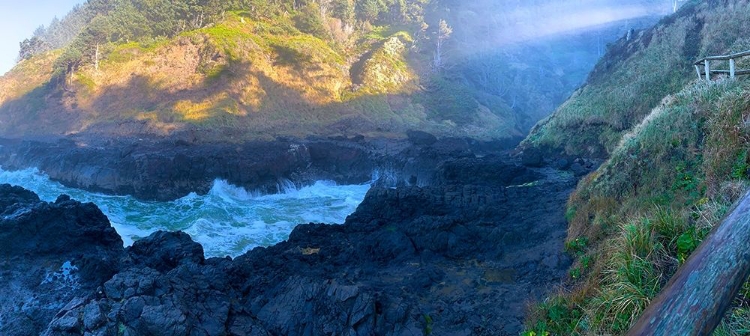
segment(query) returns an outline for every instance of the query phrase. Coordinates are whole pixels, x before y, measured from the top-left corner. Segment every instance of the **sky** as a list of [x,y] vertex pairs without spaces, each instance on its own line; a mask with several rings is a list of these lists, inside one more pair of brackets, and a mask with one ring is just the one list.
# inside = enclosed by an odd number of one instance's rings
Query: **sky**
[[4,74],[15,65],[19,49],[19,43],[25,39],[30,37],[35,29],[41,25],[47,26],[51,21],[55,17],[61,18],[71,10],[76,4],[85,2],[85,0],[0,0],[0,43],[0,75]]

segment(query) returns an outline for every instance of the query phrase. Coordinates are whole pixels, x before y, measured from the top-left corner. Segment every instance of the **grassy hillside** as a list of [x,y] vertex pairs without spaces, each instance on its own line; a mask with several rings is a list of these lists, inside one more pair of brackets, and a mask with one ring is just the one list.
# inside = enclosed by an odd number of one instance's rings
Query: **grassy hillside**
[[[418,128],[442,134],[463,136],[479,132],[480,137],[500,138],[519,135],[513,124],[477,105],[457,127],[444,127],[454,122],[449,119],[431,118],[429,110],[409,97],[417,90],[419,76],[411,66],[408,46],[413,40],[407,32],[395,32],[365,41],[362,46],[368,50],[359,74],[350,74],[347,52],[339,45],[300,31],[288,20],[278,17],[270,21],[256,21],[240,12],[228,14],[225,20],[213,26],[147,42],[110,43],[101,47],[102,58],[97,69],[94,64],[88,64],[65,76],[64,83],[54,83],[51,63],[58,51],[36,56],[24,61],[0,80],[0,113],[6,122],[0,125],[0,133],[7,135],[93,131],[131,132],[143,126],[148,133],[165,134],[187,128],[219,130],[223,128],[241,129],[246,137],[289,135],[363,133],[402,133],[408,129]],[[354,89],[353,76],[362,77],[361,83]]]
[[[750,150],[750,82],[725,80],[709,83],[703,81],[689,85],[677,94],[669,96],[639,124],[626,134],[600,169],[585,178],[569,200],[567,216],[570,224],[567,249],[578,257],[570,272],[572,286],[536,307],[528,326],[538,332],[548,331],[554,334],[623,334],[679,267],[740,196],[750,187],[748,154]],[[718,335],[741,335],[750,331],[750,282],[737,299],[736,308],[726,319]]]
[[[534,7],[549,3],[545,16],[553,16],[566,7],[551,0],[536,1],[534,6],[515,4],[517,10],[507,13],[505,1],[457,2],[450,0],[380,0],[280,1],[248,0],[181,2],[165,0],[89,0],[22,43],[18,66],[0,79],[0,136],[90,133],[113,135],[180,135],[195,139],[237,140],[310,135],[339,136],[363,135],[402,136],[406,130],[419,129],[439,135],[489,139],[520,138],[536,121],[550,113],[581,82],[594,63],[603,42],[622,35],[629,27],[647,25],[651,19],[615,22],[573,34],[546,35],[531,42],[508,33],[517,25],[529,28],[543,23]],[[441,62],[435,62],[439,41]]]
[[700,57],[750,49],[750,39],[746,38],[750,29],[750,7],[746,1],[693,1],[684,5],[676,14],[663,19],[653,28],[638,32],[629,41],[623,38],[610,46],[589,77],[585,85],[576,91],[557,111],[534,127],[524,145],[542,148],[554,153],[594,157],[606,157],[614,151],[623,134],[639,123],[666,95],[677,93],[688,83],[697,77],[691,63]]
[[[663,20],[660,26],[639,35],[641,47],[622,54],[630,42],[619,41],[599,64],[586,85],[552,116],[537,126],[524,146],[539,146],[573,155],[605,155],[609,157],[600,168],[582,180],[569,200],[567,215],[569,227],[566,249],[576,257],[568,282],[559,292],[532,308],[528,322],[528,334],[581,335],[624,334],[683,262],[727,212],[731,206],[750,186],[750,81],[747,77],[734,80],[698,81],[689,59],[684,59],[686,46],[700,55],[719,54],[748,49],[750,3],[746,1],[707,1],[690,4],[677,15]],[[731,310],[715,335],[747,335],[750,331],[750,283],[746,283]],[[750,68],[750,60],[742,60],[740,68]],[[650,43],[644,43],[643,37],[651,33]],[[671,64],[672,71],[665,69],[664,64]]]

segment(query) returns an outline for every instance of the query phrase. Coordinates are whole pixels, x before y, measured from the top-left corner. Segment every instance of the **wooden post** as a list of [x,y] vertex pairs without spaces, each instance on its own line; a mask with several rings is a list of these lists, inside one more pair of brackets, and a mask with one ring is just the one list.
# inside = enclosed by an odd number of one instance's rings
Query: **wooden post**
[[709,235],[670,280],[641,316],[635,325],[629,331],[627,335],[710,335],[717,326],[750,273],[750,192],[747,192],[735,207]]
[[705,76],[707,81],[710,81],[710,62],[709,60],[705,60],[704,66],[705,68]]
[[699,80],[702,78],[699,66],[697,65],[694,66],[698,76]]
[[730,59],[729,61],[730,73],[730,77],[731,79],[735,79],[735,61],[734,59]]

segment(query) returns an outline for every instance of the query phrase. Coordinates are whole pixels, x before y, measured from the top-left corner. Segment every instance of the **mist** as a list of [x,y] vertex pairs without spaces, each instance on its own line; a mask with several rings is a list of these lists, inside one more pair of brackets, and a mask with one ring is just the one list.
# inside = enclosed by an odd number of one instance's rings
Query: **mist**
[[[660,17],[674,12],[674,0],[645,1],[581,0],[553,1],[546,0],[530,1],[509,0],[507,1],[487,0],[483,1],[474,1],[458,4],[453,11],[447,10],[444,14],[454,22],[448,22],[461,34],[476,34],[477,30],[487,33],[475,37],[491,43],[490,47],[498,47],[515,43],[532,42],[537,39],[551,37],[562,34],[580,33],[610,24],[621,23],[627,29],[631,28],[630,20],[648,17]],[[462,36],[458,38],[464,40],[472,39],[472,36]],[[677,1],[677,6],[681,5],[683,1]]]

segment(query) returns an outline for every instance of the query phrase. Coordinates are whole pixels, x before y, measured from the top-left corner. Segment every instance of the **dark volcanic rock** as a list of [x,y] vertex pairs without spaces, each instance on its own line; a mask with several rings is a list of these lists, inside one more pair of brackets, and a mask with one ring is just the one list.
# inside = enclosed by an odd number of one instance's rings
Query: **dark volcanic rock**
[[544,177],[540,174],[518,165],[506,164],[507,158],[503,158],[498,156],[488,156],[481,158],[467,158],[448,161],[444,162],[438,171],[441,174],[436,178],[435,183],[443,185],[452,184],[487,185],[497,185],[501,186],[514,185],[518,185],[537,180]]
[[[267,248],[257,248],[235,259],[202,259],[199,247],[181,233],[157,233],[127,249],[122,270],[103,285],[104,290],[71,309],[61,311],[50,325],[49,334],[63,333],[74,324],[87,332],[107,334],[124,329],[133,334],[262,335],[389,335],[420,334],[429,329],[435,335],[514,335],[520,331],[527,301],[535,299],[564,277],[570,261],[562,251],[565,228],[562,209],[575,180],[553,170],[530,171],[495,157],[486,159],[467,159],[444,165],[434,174],[443,177],[440,184],[428,187],[373,188],[355,213],[342,225],[308,224],[296,227],[287,241]],[[486,172],[456,173],[462,169],[475,166]],[[538,180],[523,186],[509,185],[519,180]],[[492,172],[503,172],[509,176],[495,176]]]
[[223,179],[234,185],[264,193],[281,193],[286,182],[290,181],[299,187],[320,180],[332,180],[341,184],[359,184],[371,181],[374,172],[378,172],[383,186],[411,185],[426,186],[434,183],[436,167],[444,162],[460,158],[474,158],[474,148],[486,147],[479,143],[459,138],[435,139],[432,135],[415,131],[410,133],[411,141],[387,139],[312,139],[302,140],[282,139],[270,142],[232,143],[194,143],[164,139],[117,139],[65,138],[50,142],[23,140],[0,139],[0,165],[7,170],[37,168],[52,179],[70,187],[111,194],[129,195],[146,200],[173,200],[193,192],[204,194],[208,192],[216,179]]
[[540,167],[544,165],[544,155],[542,151],[538,149],[534,148],[528,148],[524,149],[521,155],[523,165],[531,167]]
[[407,136],[410,142],[415,145],[420,146],[428,146],[432,145],[437,142],[437,138],[433,135],[429,133],[421,131],[413,130],[407,131]]
[[[122,240],[99,209],[93,204],[82,204],[62,195],[55,203],[41,202],[33,192],[7,185],[0,185],[0,299],[0,335],[30,335],[39,334],[60,309],[74,298],[87,295],[119,269],[119,262],[124,250]],[[77,319],[58,315],[55,321],[61,329],[75,329],[78,325]]]
[[172,200],[194,192],[204,194],[209,191],[215,179],[223,179],[237,186],[266,193],[281,192],[280,183],[283,179],[302,184],[325,178],[348,184],[368,182],[375,165],[369,151],[357,143],[330,141],[282,141],[235,144],[228,143],[212,144],[174,143],[168,140],[120,140],[62,139],[56,142],[47,142],[0,139],[0,165],[11,170],[30,168],[38,168],[53,179],[67,186],[112,194],[129,195],[148,200]]
[[141,240],[136,241],[130,249],[129,254],[134,263],[155,269],[161,272],[167,272],[177,267],[180,263],[189,262],[200,264],[204,263],[204,252],[201,245],[193,241],[189,235],[183,232],[170,232],[158,231]]
[[[0,333],[62,335],[415,335],[429,332],[435,335],[516,335],[521,330],[526,302],[537,299],[565,277],[570,261],[563,251],[565,202],[576,181],[572,176],[550,168],[532,170],[500,155],[474,159],[464,140],[448,139],[418,148],[403,149],[404,159],[399,163],[402,177],[405,169],[413,169],[415,180],[430,180],[428,187],[403,182],[396,188],[388,186],[374,187],[344,225],[308,224],[296,226],[287,241],[265,248],[255,249],[233,260],[226,258],[204,259],[202,248],[183,233],[157,232],[124,250],[97,208],[61,197],[56,203],[39,202],[36,196],[18,188],[0,187],[3,243],[21,237],[25,239],[4,251],[6,272],[0,280],[6,292],[1,292]],[[334,158],[322,159],[327,151],[306,150],[327,172],[366,165],[366,157],[342,145]],[[68,259],[76,266],[89,259],[95,276],[68,281],[62,269],[57,285],[37,285],[51,272],[40,265],[52,264],[52,272]],[[34,238],[35,230],[54,230],[65,243],[46,240],[53,236],[45,232]],[[36,304],[17,307],[19,302],[35,300]],[[109,260],[107,269],[95,261]]]
[[2,184],[0,187],[0,195],[4,195],[0,199],[0,215],[4,216],[11,216],[14,212],[29,206],[40,201],[38,196],[32,192],[23,188],[6,184]]
[[179,145],[148,141],[91,143],[82,140],[78,142],[63,140],[53,143],[5,140],[0,150],[0,162],[5,169],[39,168],[53,179],[72,187],[116,194],[128,194],[144,199],[169,200],[181,197],[193,192],[204,194],[208,192],[216,178],[222,178],[236,185],[267,192],[278,192],[279,179],[289,178],[310,164],[308,149],[295,143],[281,142],[262,142],[238,145],[226,144]]

